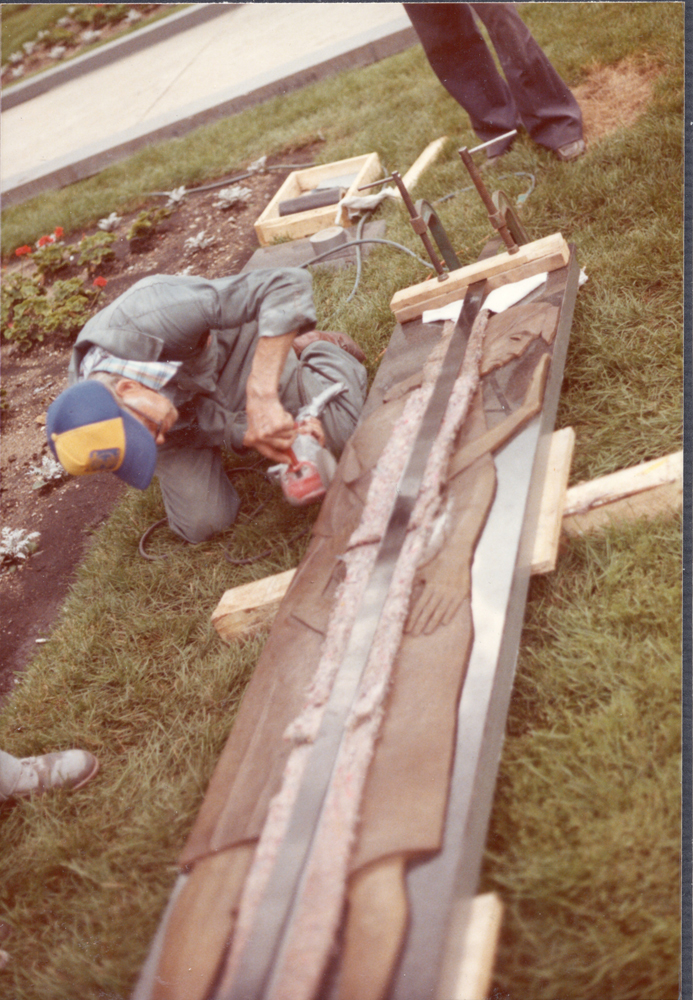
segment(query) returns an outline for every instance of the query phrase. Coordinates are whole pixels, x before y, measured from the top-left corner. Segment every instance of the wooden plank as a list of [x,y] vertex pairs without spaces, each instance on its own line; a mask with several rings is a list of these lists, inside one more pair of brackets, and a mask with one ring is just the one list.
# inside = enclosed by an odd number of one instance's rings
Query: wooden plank
[[[560,531],[576,536],[620,518],[653,517],[667,510],[680,510],[682,501],[683,451],[566,489],[575,441],[573,428],[566,428],[552,435],[537,535],[534,546],[531,568],[532,575],[552,572],[556,566]],[[212,616],[212,623],[222,639],[229,643],[270,623],[296,572],[292,569],[279,574],[230,589],[223,594]]]
[[246,637],[272,621],[280,604],[295,574],[295,568],[290,570],[228,590],[222,596],[212,616],[212,623],[220,636],[225,642],[230,643],[242,636]]
[[674,483],[683,479],[683,450],[663,457],[615,472],[588,482],[578,484],[567,491],[564,517],[584,513],[597,506],[623,498],[662,485]]
[[[428,145],[409,169],[403,177],[403,182],[406,188],[411,192],[423,173],[437,158],[447,142],[447,137],[443,136]],[[401,195],[398,189],[397,197],[401,199]]]
[[683,451],[574,486],[567,491],[562,527],[567,535],[574,536],[600,529],[618,520],[633,520],[645,517],[654,517],[667,512],[674,513],[682,509],[683,483]]
[[461,953],[461,961],[452,987],[451,1000],[486,1000],[490,991],[503,911],[502,902],[496,893],[477,895],[472,902],[472,909]]
[[467,288],[470,284],[483,278],[489,279],[489,287],[493,288],[547,271],[557,270],[567,264],[571,252],[560,232],[522,246],[516,254],[502,253],[451,272],[443,282],[434,277],[414,286],[396,292],[389,305],[399,323],[403,323],[421,316],[424,310],[437,308],[463,298]]
[[378,154],[374,152],[369,154],[291,172],[254,224],[260,246],[267,246],[278,237],[297,239],[312,235],[321,230],[337,224],[345,227],[351,225],[347,211],[342,208],[338,224],[335,222],[336,206],[331,205],[283,217],[279,216],[279,202],[313,190],[323,181],[355,173],[355,179],[348,189],[347,194],[354,195],[360,185],[376,180],[381,176],[382,170]]
[[546,476],[533,552],[531,574],[545,574],[554,571],[556,566],[565,500],[575,440],[575,431],[569,427],[552,433]]

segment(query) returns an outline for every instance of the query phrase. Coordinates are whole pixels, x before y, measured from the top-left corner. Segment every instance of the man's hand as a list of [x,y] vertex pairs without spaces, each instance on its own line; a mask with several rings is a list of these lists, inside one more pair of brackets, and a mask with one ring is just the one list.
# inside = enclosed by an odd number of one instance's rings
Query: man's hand
[[287,463],[289,459],[287,453],[297,434],[293,417],[282,406],[278,393],[279,382],[287,356],[296,334],[294,332],[271,338],[260,337],[257,343],[251,369],[246,386],[246,403],[247,429],[243,442],[245,446],[254,448],[261,454],[279,463]]
[[319,419],[315,417],[309,417],[298,425],[297,430],[298,434],[308,434],[314,437],[318,442],[321,447],[324,447],[326,442],[325,432]]
[[243,442],[245,446],[253,448],[266,457],[280,463],[287,463],[289,459],[287,453],[294,441],[297,433],[294,418],[283,407],[277,397],[263,399],[248,398],[246,408],[248,425]]

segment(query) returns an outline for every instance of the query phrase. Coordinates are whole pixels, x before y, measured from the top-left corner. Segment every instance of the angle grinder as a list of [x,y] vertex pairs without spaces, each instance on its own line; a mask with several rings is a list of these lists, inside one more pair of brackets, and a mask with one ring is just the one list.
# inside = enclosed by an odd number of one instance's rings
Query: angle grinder
[[[273,466],[267,470],[267,474],[275,481],[279,482],[285,499],[293,506],[305,506],[320,501],[324,496],[336,470],[337,462],[331,452],[325,447],[310,433],[299,433],[288,452],[289,462]],[[347,389],[344,383],[339,382],[329,387],[298,412],[295,423],[298,428],[310,418],[319,418],[328,403]]]

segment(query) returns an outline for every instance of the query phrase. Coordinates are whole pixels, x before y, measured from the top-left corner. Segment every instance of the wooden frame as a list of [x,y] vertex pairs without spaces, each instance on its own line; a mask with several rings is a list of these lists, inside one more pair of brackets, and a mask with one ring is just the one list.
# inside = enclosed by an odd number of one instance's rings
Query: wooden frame
[[560,232],[522,246],[513,254],[505,252],[451,272],[444,281],[434,278],[395,293],[389,305],[398,322],[403,323],[421,316],[425,310],[438,308],[463,298],[469,285],[485,277],[489,282],[489,290],[545,272],[551,272],[567,265],[570,254],[568,246]]
[[377,152],[295,171],[289,175],[261,214],[254,226],[260,246],[267,246],[274,240],[281,237],[296,239],[313,235],[323,229],[336,225],[347,226],[351,225],[347,210],[342,208],[336,222],[336,205],[330,205],[283,217],[279,216],[279,204],[286,200],[296,198],[313,190],[323,181],[356,173],[356,177],[347,190],[347,195],[355,195],[359,186],[378,180],[383,172]]

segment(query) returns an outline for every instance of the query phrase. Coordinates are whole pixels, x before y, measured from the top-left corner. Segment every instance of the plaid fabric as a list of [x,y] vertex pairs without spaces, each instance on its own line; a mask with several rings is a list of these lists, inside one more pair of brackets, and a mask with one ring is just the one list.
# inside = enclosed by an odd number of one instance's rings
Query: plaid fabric
[[116,357],[98,346],[93,346],[85,355],[80,366],[79,379],[85,379],[95,372],[106,372],[118,375],[131,379],[156,391],[160,391],[176,374],[182,362],[150,362],[132,361]]

